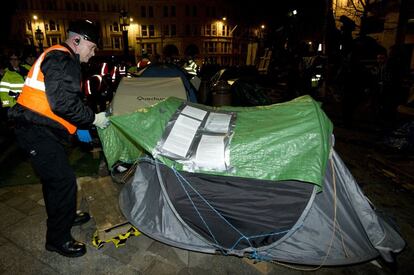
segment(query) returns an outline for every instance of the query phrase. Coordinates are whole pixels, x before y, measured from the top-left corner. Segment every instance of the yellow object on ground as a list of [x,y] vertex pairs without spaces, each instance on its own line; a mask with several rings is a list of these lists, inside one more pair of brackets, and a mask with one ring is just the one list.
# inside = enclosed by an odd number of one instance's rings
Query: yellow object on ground
[[95,232],[93,236],[92,242],[93,246],[94,246],[99,249],[106,243],[113,242],[116,248],[121,247],[119,246],[125,245],[127,239],[132,236],[139,236],[141,233],[136,228],[132,226],[125,234],[120,234],[117,236],[107,240],[100,240],[98,235],[98,231]]

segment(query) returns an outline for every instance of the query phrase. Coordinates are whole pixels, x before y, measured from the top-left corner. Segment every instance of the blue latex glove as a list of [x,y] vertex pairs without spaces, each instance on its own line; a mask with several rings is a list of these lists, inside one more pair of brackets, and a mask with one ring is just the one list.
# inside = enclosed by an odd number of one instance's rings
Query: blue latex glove
[[79,141],[86,143],[88,143],[92,142],[92,139],[90,134],[88,130],[77,130],[77,133],[76,131]]

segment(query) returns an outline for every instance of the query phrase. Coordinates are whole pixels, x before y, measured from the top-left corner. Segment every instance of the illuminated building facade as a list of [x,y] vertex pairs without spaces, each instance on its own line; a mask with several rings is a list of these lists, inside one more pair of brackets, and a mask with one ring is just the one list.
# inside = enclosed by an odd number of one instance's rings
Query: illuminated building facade
[[[64,41],[69,22],[78,19],[88,19],[98,23],[101,29],[102,45],[98,55],[122,55],[125,51],[132,57],[138,57],[144,53],[151,55],[159,55],[162,59],[167,54],[173,53],[179,59],[190,53],[196,53],[204,62],[223,65],[235,65],[242,64],[246,59],[248,42],[256,32],[232,20],[236,8],[232,7],[219,0],[178,0],[174,1],[162,0],[30,0],[20,0],[18,4],[18,8],[13,20],[12,29],[13,39],[38,48],[46,48]],[[128,42],[124,43],[125,36]]]

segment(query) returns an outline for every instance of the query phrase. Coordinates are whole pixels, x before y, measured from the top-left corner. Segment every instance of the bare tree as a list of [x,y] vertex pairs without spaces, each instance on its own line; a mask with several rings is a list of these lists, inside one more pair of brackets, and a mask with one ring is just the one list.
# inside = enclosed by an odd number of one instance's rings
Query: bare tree
[[399,5],[397,0],[391,1],[369,0],[333,0],[334,9],[337,14],[346,16],[351,19],[355,21],[356,27],[359,31],[359,35],[362,36],[366,35],[368,30],[367,25],[367,19],[372,17],[381,18],[385,17],[385,12],[391,8],[394,8]]

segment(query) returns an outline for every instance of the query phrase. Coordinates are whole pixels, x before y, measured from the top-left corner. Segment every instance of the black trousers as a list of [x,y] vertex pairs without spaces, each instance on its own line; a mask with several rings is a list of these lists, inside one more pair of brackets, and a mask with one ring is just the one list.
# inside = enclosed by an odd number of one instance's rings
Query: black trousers
[[70,167],[64,145],[45,127],[32,125],[16,125],[15,131],[18,143],[30,156],[34,170],[40,178],[42,185],[43,194],[48,218],[47,225],[46,242],[55,245],[60,245],[72,239],[71,233],[71,229],[76,213],[76,200],[77,190],[76,177],[71,167]]

